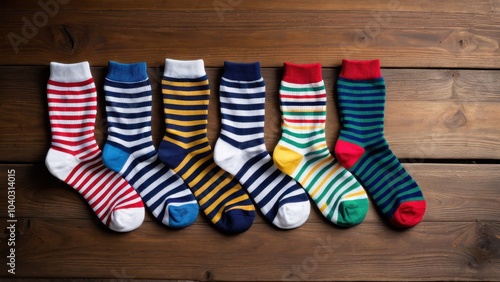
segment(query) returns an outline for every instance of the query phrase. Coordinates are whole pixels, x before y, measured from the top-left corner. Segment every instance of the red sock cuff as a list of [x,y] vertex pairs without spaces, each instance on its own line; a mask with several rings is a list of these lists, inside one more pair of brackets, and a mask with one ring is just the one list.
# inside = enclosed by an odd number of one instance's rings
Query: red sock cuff
[[296,64],[288,62],[284,62],[284,69],[283,80],[287,82],[292,83],[301,84],[314,83],[322,81],[322,69],[320,63],[306,64]]
[[342,62],[342,69],[340,75],[340,77],[353,80],[363,80],[376,79],[382,77],[380,70],[380,62],[378,59],[374,60],[366,60],[362,61],[352,60],[348,60],[344,59]]

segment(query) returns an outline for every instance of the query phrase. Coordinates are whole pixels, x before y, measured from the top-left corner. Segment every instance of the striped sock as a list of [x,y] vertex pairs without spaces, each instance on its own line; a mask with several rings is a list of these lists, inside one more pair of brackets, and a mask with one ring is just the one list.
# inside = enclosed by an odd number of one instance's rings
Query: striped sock
[[263,79],[260,74],[260,63],[241,64],[226,62],[220,88],[220,97],[222,117],[222,130],[214,149],[214,158],[216,163],[234,176],[249,193],[268,221],[280,228],[287,229],[299,227],[307,220],[310,210],[310,205],[307,195],[300,185],[289,176],[277,169],[265,147],[264,138],[264,121],[265,87]]
[[282,137],[275,149],[273,157],[277,165],[280,169],[294,178],[304,187],[325,217],[337,225],[349,226],[361,223],[365,218],[368,208],[368,201],[366,193],[356,179],[333,158],[329,152],[325,139],[326,95],[324,83],[322,77],[320,64],[297,65],[285,62],[284,69],[284,74],[280,89],[281,109],[283,114]]
[[147,206],[155,217],[167,226],[179,228],[191,225],[197,218],[199,207],[192,193],[182,179],[158,159],[158,154],[153,145],[151,133],[151,112],[152,98],[151,87],[148,77],[145,63],[127,64],[122,64],[115,62],[109,62],[109,71],[104,84],[109,134],[103,152],[103,161],[106,166],[122,175],[139,193]]
[[88,62],[72,64],[63,64],[52,62],[50,66],[50,76],[47,88],[49,115],[52,134],[52,142],[45,161],[47,168],[53,175],[71,186],[81,194],[89,204],[100,220],[104,224],[114,231],[125,232],[138,228],[144,220],[144,206],[138,194],[125,180],[116,173],[106,168],[101,162],[101,152],[94,138],[94,130],[97,107],[97,97],[94,83]]
[[217,165],[213,159],[213,154],[207,138],[207,118],[210,89],[204,66],[203,60],[182,61],[167,59],[162,84],[165,111],[166,133],[160,145],[160,159],[167,164],[182,177],[191,188],[201,208],[214,225],[224,232],[233,233],[245,232],[251,226],[255,218],[255,209],[250,199],[236,179]]
[[410,227],[416,225],[422,220],[426,207],[426,203],[420,188],[400,163],[390,149],[383,132],[385,97],[385,84],[380,72],[380,64],[379,60],[365,61],[356,61],[344,60],[341,74],[337,84],[341,121],[341,127],[340,136],[335,148],[335,153],[342,165],[352,172],[362,183],[372,197],[375,203],[382,213],[386,217],[395,225],[401,227]]

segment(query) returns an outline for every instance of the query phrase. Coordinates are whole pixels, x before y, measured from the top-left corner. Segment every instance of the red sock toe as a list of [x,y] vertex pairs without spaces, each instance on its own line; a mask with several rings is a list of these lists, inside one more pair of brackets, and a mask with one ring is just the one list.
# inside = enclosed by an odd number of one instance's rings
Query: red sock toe
[[400,205],[390,220],[392,224],[399,227],[406,228],[411,227],[417,224],[421,221],[426,209],[426,201],[411,201],[409,202],[405,202]]

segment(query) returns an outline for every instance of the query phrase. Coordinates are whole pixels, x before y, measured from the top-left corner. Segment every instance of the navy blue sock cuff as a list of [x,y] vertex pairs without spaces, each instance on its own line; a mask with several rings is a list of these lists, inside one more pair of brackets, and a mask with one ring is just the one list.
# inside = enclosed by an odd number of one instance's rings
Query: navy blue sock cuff
[[109,61],[108,66],[108,71],[107,78],[114,81],[125,82],[136,82],[143,81],[148,79],[147,66],[145,62],[142,62],[127,64],[120,63],[112,61]]
[[261,78],[260,66],[260,62],[250,63],[237,63],[226,61],[224,63],[224,72],[223,77],[227,79],[233,80],[244,81],[252,81],[257,80]]

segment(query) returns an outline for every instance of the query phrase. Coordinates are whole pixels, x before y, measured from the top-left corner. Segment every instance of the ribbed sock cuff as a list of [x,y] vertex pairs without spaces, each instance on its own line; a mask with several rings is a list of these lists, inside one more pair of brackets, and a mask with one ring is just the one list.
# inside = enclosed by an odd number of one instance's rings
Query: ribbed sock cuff
[[113,81],[126,82],[134,82],[143,81],[148,79],[147,66],[145,62],[141,62],[128,64],[119,63],[114,61],[109,61],[108,66],[108,73],[106,78]]
[[54,81],[61,82],[78,82],[85,81],[93,77],[92,76],[90,70],[90,64],[86,61],[84,62],[70,64],[66,64],[54,62],[50,62],[50,75],[49,79]]
[[166,58],[165,65],[164,76],[172,78],[181,78],[190,79],[199,78],[207,74],[205,73],[204,62],[202,59],[194,60],[175,60]]
[[284,65],[284,69],[283,80],[287,82],[292,83],[301,84],[314,83],[322,81],[322,69],[320,63],[306,64],[296,64],[285,62]]
[[352,60],[348,60],[344,59],[342,62],[342,69],[340,75],[340,77],[353,80],[367,80],[380,78],[382,76],[380,70],[380,62],[378,59],[374,60],[366,60],[362,61]]
[[244,81],[253,81],[257,80],[261,78],[260,64],[259,62],[249,63],[237,63],[226,61],[224,63],[224,72],[223,77],[231,80]]

